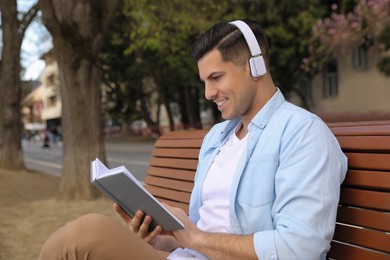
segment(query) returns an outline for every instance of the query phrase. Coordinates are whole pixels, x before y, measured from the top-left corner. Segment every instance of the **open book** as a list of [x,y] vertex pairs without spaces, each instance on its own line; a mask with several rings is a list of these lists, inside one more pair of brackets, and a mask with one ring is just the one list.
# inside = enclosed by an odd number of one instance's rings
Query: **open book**
[[91,162],[91,183],[100,190],[112,200],[121,206],[124,211],[132,217],[133,217],[137,210],[142,210],[144,214],[152,217],[152,222],[148,230],[153,230],[157,225],[161,226],[163,230],[168,231],[176,230],[184,228],[183,224],[173,215],[151,194],[143,186],[124,166],[117,167],[109,170],[99,159],[96,159]]

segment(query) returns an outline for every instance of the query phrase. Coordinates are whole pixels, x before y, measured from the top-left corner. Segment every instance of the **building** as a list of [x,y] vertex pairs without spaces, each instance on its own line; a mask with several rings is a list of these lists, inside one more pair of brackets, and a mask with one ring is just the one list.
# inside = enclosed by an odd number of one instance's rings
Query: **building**
[[58,129],[61,127],[61,100],[58,65],[55,59],[53,51],[50,51],[41,57],[45,60],[45,67],[40,77],[41,82],[40,86],[27,95],[22,102],[23,122],[26,130],[40,130],[49,129],[47,130]]
[[38,131],[46,129],[46,124],[43,123],[41,115],[42,111],[42,101],[41,97],[43,88],[42,88],[41,83],[37,88],[33,89],[22,101],[22,120],[25,130],[32,131]]
[[[331,61],[310,81],[303,81],[300,85],[301,89],[305,94],[309,108],[313,112],[328,121],[345,121],[368,120],[381,120],[390,119],[390,78],[379,71],[376,64],[381,56],[389,53],[381,53],[377,48],[372,47],[367,50],[361,47],[351,50],[347,50],[336,57],[338,58]],[[291,101],[299,105],[303,105],[296,96],[292,96]]]

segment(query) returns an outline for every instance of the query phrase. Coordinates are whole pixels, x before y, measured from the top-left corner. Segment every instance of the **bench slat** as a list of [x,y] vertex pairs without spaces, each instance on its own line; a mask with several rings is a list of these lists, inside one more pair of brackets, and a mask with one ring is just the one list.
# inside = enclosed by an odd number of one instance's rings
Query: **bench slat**
[[205,130],[181,130],[168,132],[161,136],[159,139],[202,139],[202,141],[205,135],[209,130],[203,129]]
[[343,243],[341,243],[337,241],[332,241],[331,244],[331,249],[328,253],[328,257],[332,259],[358,259],[381,260],[389,260],[389,255],[385,253],[368,249],[351,245]]
[[333,239],[336,240],[369,248],[387,253],[390,253],[390,234],[367,229],[358,228],[351,226],[347,226],[336,224],[336,228],[335,233]]
[[151,193],[155,196],[158,197],[172,200],[174,201],[188,203],[188,202],[190,199],[190,194],[189,192],[177,191],[164,188],[151,186],[149,185],[145,185],[145,188]]
[[375,151],[390,151],[390,136],[337,136],[337,138],[340,144],[344,151],[354,150]]
[[162,198],[156,196],[156,199],[161,202],[164,202],[170,205],[170,206],[177,207],[182,209],[187,213],[185,214],[189,215],[189,207],[187,203],[179,202]]
[[348,161],[349,169],[365,169],[369,170],[386,171],[390,171],[390,153],[386,154],[368,153],[355,153],[345,152],[346,156],[348,157]]
[[339,206],[337,213],[337,222],[342,223],[350,224],[352,225],[364,227],[387,232],[390,232],[390,214],[382,211],[371,210],[356,208],[351,207]]
[[351,136],[358,135],[375,136],[379,135],[388,136],[390,132],[390,126],[389,122],[384,122],[376,125],[370,124],[372,125],[367,125],[345,126],[332,126],[330,123],[330,127],[335,136]]
[[172,179],[185,180],[193,182],[194,178],[195,172],[194,170],[185,170],[177,169],[165,168],[150,166],[147,171],[147,175],[158,176],[167,178]]
[[159,148],[163,147],[172,148],[172,147],[179,148],[200,148],[200,147],[202,143],[202,139],[177,139],[179,140],[171,139],[160,139],[155,143],[155,147],[159,147]]
[[350,186],[355,187],[353,186],[372,189],[378,189],[389,190],[390,188],[390,172],[376,171],[353,170],[349,170],[343,183],[344,186]]
[[154,148],[152,151],[152,156],[159,157],[171,157],[176,158],[193,159],[198,159],[199,149],[186,149],[184,148],[180,149],[160,148]]
[[327,123],[327,124],[332,130],[332,132],[335,127],[352,127],[357,126],[370,127],[380,125],[388,125],[390,124],[390,120],[377,120],[375,121],[363,121],[345,122],[335,122]]
[[196,170],[198,162],[198,160],[183,159],[165,158],[157,158],[155,157],[151,159],[150,164],[150,165],[154,166],[172,168],[181,169]]
[[366,208],[386,211],[390,211],[390,192],[382,192],[362,190],[348,188],[342,187],[341,190],[340,200],[340,204],[349,206],[353,206]]
[[147,176],[144,181],[145,185],[155,186],[164,188],[168,188],[174,190],[189,192],[192,192],[193,182],[182,181],[156,177],[151,176]]

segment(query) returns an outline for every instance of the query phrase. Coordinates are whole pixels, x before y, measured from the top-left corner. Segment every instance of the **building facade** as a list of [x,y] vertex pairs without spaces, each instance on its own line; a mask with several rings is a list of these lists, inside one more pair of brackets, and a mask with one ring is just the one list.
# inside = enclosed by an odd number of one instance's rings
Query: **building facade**
[[53,130],[57,131],[61,126],[61,110],[62,106],[61,101],[58,66],[52,51],[50,51],[42,57],[45,62],[45,67],[40,77],[41,85],[24,98],[22,104],[23,122],[26,130],[31,130],[31,128],[37,128],[33,130]]
[[[376,65],[381,56],[390,54],[381,52],[376,48],[372,47],[367,50],[361,47],[338,54],[338,57],[324,66],[322,71],[315,76],[312,80],[301,83],[301,89],[305,94],[310,110],[316,114],[322,117],[327,121],[345,121],[368,120],[379,120],[390,119],[390,78],[379,71]],[[302,102],[296,96],[292,96],[291,101],[302,106]]]

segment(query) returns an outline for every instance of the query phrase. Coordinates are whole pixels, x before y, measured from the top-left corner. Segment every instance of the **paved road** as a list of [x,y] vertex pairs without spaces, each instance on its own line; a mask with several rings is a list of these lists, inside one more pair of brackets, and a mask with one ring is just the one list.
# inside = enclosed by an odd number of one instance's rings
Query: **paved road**
[[[114,142],[106,142],[105,146],[109,168],[124,165],[133,173],[136,178],[142,181],[144,179],[146,170],[149,164],[150,156],[154,142],[138,141],[121,143],[116,141]],[[23,141],[24,160],[27,168],[38,171],[57,176],[61,176],[62,166],[62,145],[53,145],[49,148],[42,148],[42,144],[38,143]]]

